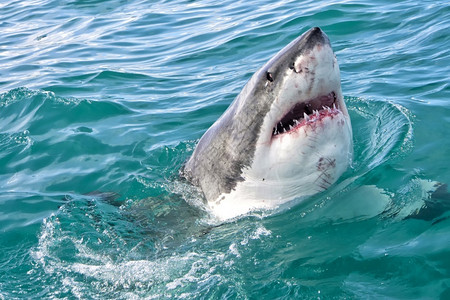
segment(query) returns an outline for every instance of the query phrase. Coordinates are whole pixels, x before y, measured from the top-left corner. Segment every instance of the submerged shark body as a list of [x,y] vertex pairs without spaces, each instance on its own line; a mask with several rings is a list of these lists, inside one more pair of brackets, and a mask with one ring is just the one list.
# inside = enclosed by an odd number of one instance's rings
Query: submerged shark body
[[341,91],[339,67],[328,38],[319,27],[311,29],[290,43],[254,74],[234,101],[225,112],[205,133],[182,171],[183,175],[192,183],[201,188],[212,212],[221,219],[227,219],[257,209],[274,208],[291,200],[304,198],[325,190],[336,181],[347,168],[352,159],[352,131],[349,117]]

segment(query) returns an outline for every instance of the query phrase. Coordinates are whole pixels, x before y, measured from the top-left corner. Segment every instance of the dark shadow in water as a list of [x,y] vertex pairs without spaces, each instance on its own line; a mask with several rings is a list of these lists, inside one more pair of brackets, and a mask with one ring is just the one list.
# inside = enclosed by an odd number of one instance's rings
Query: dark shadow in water
[[403,219],[419,219],[427,221],[433,221],[433,225],[445,220],[449,218],[448,216],[441,217],[444,213],[450,210],[450,194],[448,191],[448,184],[439,184],[436,190],[431,194],[430,198],[424,200],[424,205],[418,210]]

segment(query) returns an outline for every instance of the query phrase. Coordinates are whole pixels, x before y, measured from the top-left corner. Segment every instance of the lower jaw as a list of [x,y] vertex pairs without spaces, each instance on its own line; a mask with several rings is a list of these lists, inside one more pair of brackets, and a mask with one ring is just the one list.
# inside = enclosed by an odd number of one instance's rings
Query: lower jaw
[[283,136],[298,132],[302,128],[314,128],[320,125],[324,120],[328,118],[333,119],[342,115],[343,119],[347,119],[347,118],[342,111],[337,108],[331,108],[327,109],[323,109],[319,111],[308,116],[308,118],[304,118],[299,121],[291,128],[287,131],[272,136],[272,139],[283,137]]

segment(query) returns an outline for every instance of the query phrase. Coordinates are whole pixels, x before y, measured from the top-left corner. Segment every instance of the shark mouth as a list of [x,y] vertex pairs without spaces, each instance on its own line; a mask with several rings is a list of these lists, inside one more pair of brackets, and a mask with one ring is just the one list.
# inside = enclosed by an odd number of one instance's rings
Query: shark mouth
[[339,109],[335,92],[332,92],[327,95],[321,96],[305,102],[299,103],[293,106],[290,111],[277,122],[273,129],[272,136],[281,135],[311,122],[313,122],[326,116],[331,116],[338,113]]

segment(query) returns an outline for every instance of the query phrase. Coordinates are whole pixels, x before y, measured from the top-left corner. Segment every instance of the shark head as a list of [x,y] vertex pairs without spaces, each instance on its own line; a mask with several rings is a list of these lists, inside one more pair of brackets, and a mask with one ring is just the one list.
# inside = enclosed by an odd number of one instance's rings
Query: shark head
[[273,208],[295,199],[303,199],[326,189],[334,183],[348,167],[352,158],[352,133],[349,115],[341,92],[339,67],[328,38],[320,28],[314,27],[293,41],[279,52],[254,74],[227,110],[208,130],[200,140],[193,154],[184,167],[183,174],[190,181],[201,188],[209,206],[215,215],[222,219],[233,217],[256,209]]

